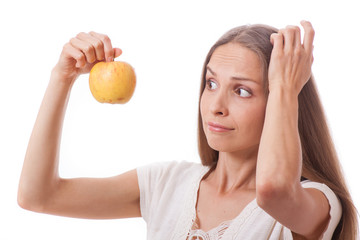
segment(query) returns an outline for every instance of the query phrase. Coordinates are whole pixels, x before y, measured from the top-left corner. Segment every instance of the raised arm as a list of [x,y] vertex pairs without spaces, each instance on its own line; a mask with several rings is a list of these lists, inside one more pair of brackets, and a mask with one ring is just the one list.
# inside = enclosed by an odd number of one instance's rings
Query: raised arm
[[79,34],[64,46],[58,62],[52,71],[51,77],[40,108],[29,142],[22,170],[18,192],[18,202],[21,207],[33,211],[65,216],[85,218],[119,218],[140,216],[139,199],[139,192],[136,169],[115,177],[100,179],[81,178],[75,179],[61,179],[58,173],[59,155],[62,127],[71,89],[77,77],[81,74],[89,72],[94,64],[99,61],[111,61],[121,54],[121,50],[112,47],[110,39],[105,35],[92,32]]
[[302,188],[300,181],[302,166],[302,154],[298,128],[298,95],[311,76],[311,67],[313,60],[313,45],[314,31],[310,23],[303,20],[302,24],[305,30],[303,42],[301,44],[300,27],[290,26],[271,36],[273,48],[269,69],[269,93],[264,126],[259,149],[256,180],[257,188],[257,200],[259,205],[274,218],[294,232],[309,239],[318,239],[324,230],[329,218],[329,205],[324,195],[318,190]]

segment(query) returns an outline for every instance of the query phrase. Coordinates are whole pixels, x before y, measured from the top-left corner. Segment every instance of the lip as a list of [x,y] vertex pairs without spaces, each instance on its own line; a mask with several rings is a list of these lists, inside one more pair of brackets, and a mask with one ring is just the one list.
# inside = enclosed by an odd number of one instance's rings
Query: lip
[[230,128],[222,125],[218,123],[212,122],[208,122],[207,125],[208,123],[208,128],[210,131],[217,132],[228,132],[234,130],[234,128]]

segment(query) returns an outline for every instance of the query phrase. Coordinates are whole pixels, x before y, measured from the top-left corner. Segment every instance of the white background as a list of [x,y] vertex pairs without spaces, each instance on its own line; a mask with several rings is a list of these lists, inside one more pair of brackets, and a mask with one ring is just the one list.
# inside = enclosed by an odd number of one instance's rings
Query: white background
[[1,111],[0,122],[0,239],[146,239],[146,223],[141,219],[113,220],[82,220],[32,213],[19,208],[16,201],[17,185],[28,141],[52,68],[57,61],[63,45],[80,31],[95,31],[107,34],[112,39],[113,45],[123,49],[123,55],[117,59],[129,62],[135,69],[138,81],[134,96],[127,105],[107,105],[96,102],[89,91],[87,75],[80,77],[74,86],[65,121],[62,142],[60,172],[63,177],[103,177],[115,175],[142,165],[158,161],[183,160],[199,162],[196,137],[197,107],[202,64],[211,45],[226,31],[235,26],[252,23],[264,23],[280,28],[290,24],[298,24],[303,19],[311,20],[316,31],[313,70],[344,171],[356,206],[360,209],[360,193],[357,186],[359,180],[360,115],[359,111],[360,95],[359,62],[360,50],[359,18],[357,1],[340,1],[249,1],[142,1],[136,0],[120,1],[91,0],[83,1],[51,1],[3,1],[0,6],[0,107]]

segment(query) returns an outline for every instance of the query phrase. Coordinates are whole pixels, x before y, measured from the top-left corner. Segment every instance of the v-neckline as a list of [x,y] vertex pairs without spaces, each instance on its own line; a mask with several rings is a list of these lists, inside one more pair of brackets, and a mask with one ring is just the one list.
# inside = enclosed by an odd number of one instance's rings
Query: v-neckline
[[[212,169],[208,166],[199,165],[199,174],[194,174],[192,179],[189,179],[189,184],[190,184],[185,196],[182,212],[179,217],[175,227],[172,235],[170,239],[172,240],[187,239],[194,223],[196,216],[196,210],[197,200],[200,183],[203,177]],[[224,233],[223,239],[227,239],[226,236],[228,236],[245,222],[245,221],[257,207],[256,197],[244,207],[237,217],[235,217],[229,226]]]
[[[256,201],[256,197],[249,202],[245,205],[245,206],[235,218],[223,221],[218,225],[212,228],[205,232],[205,231],[200,228],[199,228],[195,230],[200,230],[205,233],[208,233],[218,228],[224,223],[229,223],[229,227],[225,230],[224,235],[225,235],[227,231],[233,224],[234,223],[238,222],[241,218],[246,218],[247,212],[249,212],[249,210],[253,209],[258,206]],[[212,168],[209,168],[209,169],[201,174],[199,179],[195,187],[195,205],[191,207],[193,207],[193,216],[194,216],[192,220],[193,224],[192,223],[190,230],[193,230],[193,225],[194,225],[196,220],[197,220],[197,207],[199,198],[200,188],[201,183],[206,175],[210,174],[210,171],[212,171]]]

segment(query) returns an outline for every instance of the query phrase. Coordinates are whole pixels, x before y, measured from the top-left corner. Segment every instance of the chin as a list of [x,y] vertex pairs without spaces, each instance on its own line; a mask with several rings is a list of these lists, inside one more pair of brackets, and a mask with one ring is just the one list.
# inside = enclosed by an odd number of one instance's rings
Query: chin
[[[208,143],[211,148],[219,152],[226,152],[230,153],[241,152],[251,152],[257,154],[259,146],[259,143],[251,144],[242,144],[238,142],[240,141],[226,141],[222,140],[208,139]],[[233,143],[237,143],[236,145]]]
[[229,143],[226,141],[216,140],[208,140],[208,143],[211,148],[217,151],[222,152],[229,152],[238,151],[239,149],[239,145],[236,149],[236,147],[232,145],[234,144]]

